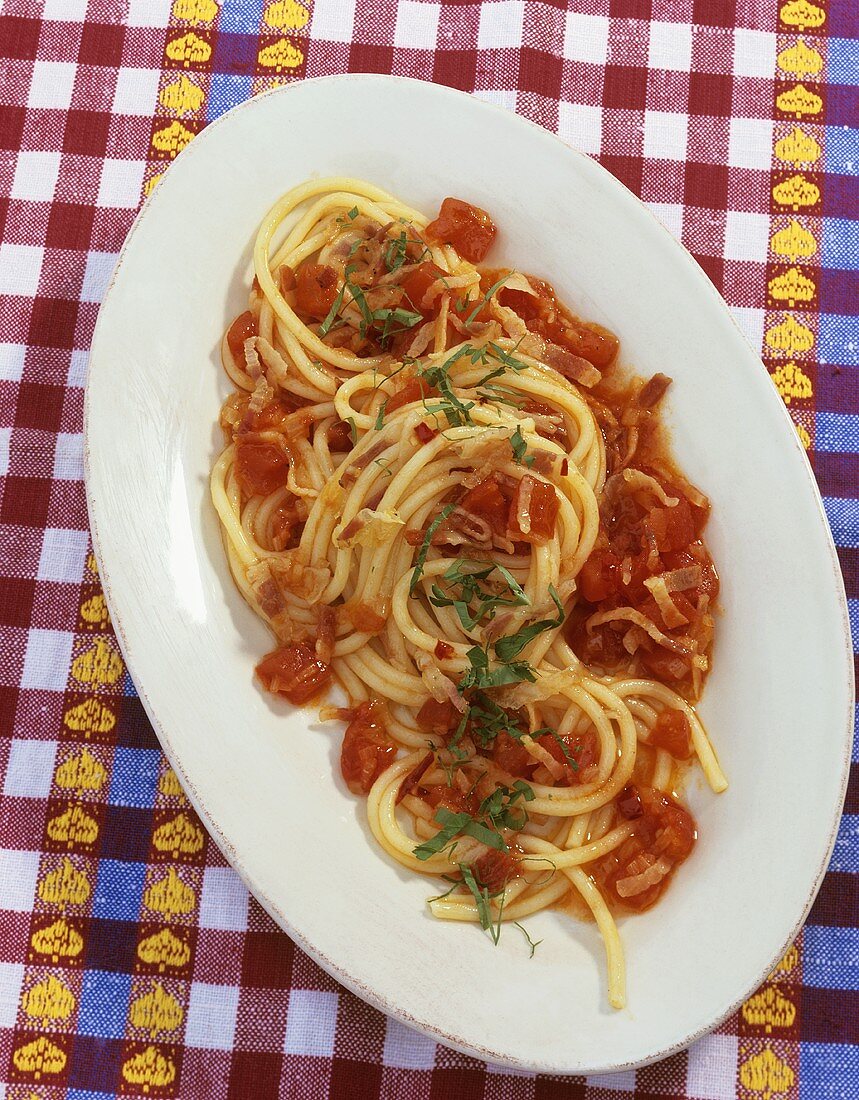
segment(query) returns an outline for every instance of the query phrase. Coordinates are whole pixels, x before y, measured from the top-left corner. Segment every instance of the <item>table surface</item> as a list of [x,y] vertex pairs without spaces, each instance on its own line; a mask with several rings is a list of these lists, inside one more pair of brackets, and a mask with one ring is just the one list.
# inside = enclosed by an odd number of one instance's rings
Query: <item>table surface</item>
[[703,266],[766,364],[810,455],[844,569],[855,640],[859,644],[859,126],[859,9],[854,0],[492,0],[470,3],[453,0],[127,0],[8,0],[0,11],[0,772],[0,1098],[105,1100],[115,1095],[202,1100],[316,1097],[521,1100],[688,1097],[692,1100],[833,1100],[859,1096],[859,783],[853,778],[830,870],[805,929],[766,984],[717,1032],[657,1066],[610,1077],[564,1078],[507,1072],[450,1051],[382,1016],[339,987],[281,933],[248,894],[200,825],[159,749],[115,642],[91,550],[82,478],[82,402],[87,355],[100,299],[135,212],[175,155],[210,121],[252,94],[290,81],[348,71],[393,72],[463,88],[532,119],[595,157],[647,202]]

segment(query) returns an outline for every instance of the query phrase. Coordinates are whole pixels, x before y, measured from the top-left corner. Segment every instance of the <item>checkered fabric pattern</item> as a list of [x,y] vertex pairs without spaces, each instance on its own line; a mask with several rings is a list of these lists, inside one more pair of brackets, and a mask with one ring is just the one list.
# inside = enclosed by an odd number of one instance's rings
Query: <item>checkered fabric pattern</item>
[[207,837],[158,748],[112,634],[88,538],[82,475],[82,400],[87,354],[100,299],[134,212],[177,152],[208,122],[247,97],[279,83],[345,71],[391,72],[452,85],[521,113],[591,154],[645,200],[695,256],[727,300],[753,347],[759,349],[812,457],[846,577],[856,648],[859,641],[859,10],[850,0],[235,0],[6,0],[0,9],[0,987],[0,1098],[106,1100],[116,1095],[191,1100],[346,1097],[415,1100],[614,1100],[685,1096],[693,1100],[839,1100],[859,1096],[859,782],[854,779],[829,874],[803,934],[765,985],[725,1025],[684,1053],[648,1069],[590,1080],[514,1074],[453,1053],[366,1007],[319,970],[265,916]]

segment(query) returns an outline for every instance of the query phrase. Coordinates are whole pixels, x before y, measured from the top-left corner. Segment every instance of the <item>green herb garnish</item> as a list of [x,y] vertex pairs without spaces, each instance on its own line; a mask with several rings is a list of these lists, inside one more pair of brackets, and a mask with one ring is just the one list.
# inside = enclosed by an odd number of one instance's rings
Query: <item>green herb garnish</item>
[[495,654],[501,661],[509,661],[519,655],[526,645],[541,633],[547,630],[559,627],[563,624],[565,617],[562,604],[554,586],[549,584],[549,593],[558,611],[558,616],[554,619],[546,619],[527,625],[514,634],[497,639],[494,645]]
[[[498,607],[526,605],[530,602],[524,591],[509,571],[501,565],[482,563],[459,558],[443,575],[443,580],[447,582],[451,589],[458,587],[460,591],[458,596],[450,590],[446,593],[439,585],[433,584],[430,602],[437,607],[453,606],[464,628],[469,631],[485,619],[492,620]],[[509,596],[490,591],[482,587],[481,583],[494,573],[498,573],[506,585]]]
[[533,958],[537,947],[543,942],[543,940],[535,941],[532,940],[528,932],[523,925],[514,920],[513,924],[521,931],[525,938],[530,949],[529,958]]
[[422,542],[414,567],[409,588],[410,595],[414,594],[415,589],[421,578],[432,538],[442,523],[453,511],[456,506],[453,502],[445,506],[429,526]]

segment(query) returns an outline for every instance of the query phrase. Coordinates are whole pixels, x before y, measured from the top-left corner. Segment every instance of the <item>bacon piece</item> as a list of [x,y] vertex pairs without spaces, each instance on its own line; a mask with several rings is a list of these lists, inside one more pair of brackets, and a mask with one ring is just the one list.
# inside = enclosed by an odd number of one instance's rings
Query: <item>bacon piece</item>
[[432,763],[434,758],[434,753],[430,750],[405,777],[398,791],[395,802],[397,805],[408,795],[413,794],[418,785],[420,780]]
[[555,344],[549,344],[544,354],[545,362],[564,377],[587,388],[591,388],[601,380],[601,372],[586,359],[570,351]]
[[647,409],[651,408],[660,401],[672,382],[671,378],[658,372],[650,378],[642,387],[636,396],[635,401],[640,408]]

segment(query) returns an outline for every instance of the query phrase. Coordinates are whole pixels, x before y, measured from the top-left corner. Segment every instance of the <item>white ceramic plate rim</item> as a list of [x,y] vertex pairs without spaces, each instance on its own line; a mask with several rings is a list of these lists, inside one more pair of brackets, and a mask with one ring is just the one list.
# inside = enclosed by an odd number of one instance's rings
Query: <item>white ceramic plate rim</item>
[[[815,498],[817,515],[828,545],[834,584],[841,611],[845,663],[844,674],[849,685],[844,727],[839,809],[830,825],[826,854],[818,866],[805,904],[784,942],[749,979],[742,993],[723,1006],[709,1023],[688,1032],[669,1045],[642,1058],[621,1063],[570,1066],[512,1057],[502,1051],[463,1042],[460,1038],[402,1009],[398,1004],[352,978],[349,972],[317,949],[311,936],[301,932],[245,869],[242,858],[206,807],[190,776],[185,771],[168,729],[163,726],[144,686],[134,678],[135,652],[121,615],[122,597],[114,588],[99,521],[107,518],[99,502],[99,486],[92,472],[91,439],[91,391],[89,366],[84,405],[84,455],[86,490],[94,550],[111,619],[121,649],[143,705],[167,757],[196,810],[222,852],[250,890],[280,927],[330,975],[370,1004],[444,1044],[481,1059],[516,1068],[553,1073],[589,1073],[618,1072],[653,1063],[689,1046],[729,1017],[768,976],[802,928],[819,889],[835,845],[849,775],[853,725],[853,654],[846,598],[837,554],[810,464],[788,414],[773,388],[772,396],[792,430],[796,450],[802,457],[808,488]],[[430,85],[439,96],[474,100],[483,110],[503,113],[516,125],[533,130],[545,141],[556,143],[592,172],[605,173],[605,184],[613,188],[616,202],[635,205],[658,224],[686,265],[689,280],[696,279],[720,310],[730,317],[723,300],[686,249],[674,239],[642,202],[588,157],[566,145],[560,138],[535,124],[494,105],[442,86]],[[173,162],[185,162],[203,147],[216,129],[265,98],[286,95],[309,84],[364,82],[427,86],[423,82],[401,77],[352,74],[317,78],[272,90],[236,106],[211,124]],[[154,193],[142,205],[124,243],[102,303],[103,311],[133,240],[144,224]],[[758,356],[749,350],[747,366],[769,378]],[[98,344],[103,315],[101,311],[92,338],[93,352]]]

